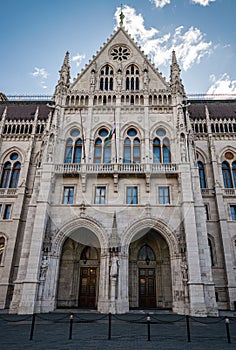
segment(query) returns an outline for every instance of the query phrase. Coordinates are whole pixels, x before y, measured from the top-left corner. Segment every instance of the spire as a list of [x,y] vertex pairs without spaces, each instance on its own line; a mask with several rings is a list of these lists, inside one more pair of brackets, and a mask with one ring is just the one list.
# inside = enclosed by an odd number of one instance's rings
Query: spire
[[173,92],[175,93],[179,93],[185,95],[184,88],[180,75],[181,70],[177,61],[175,50],[173,50],[172,53],[172,62],[170,68],[170,84]]
[[67,88],[69,87],[70,83],[70,73],[69,56],[69,52],[67,51],[65,56],[60,72],[59,70],[60,75],[54,94],[53,98],[56,103],[57,104],[62,96],[66,94]]
[[65,56],[61,70],[59,71],[60,75],[60,77],[59,82],[63,82],[65,85],[69,85],[70,79],[70,73],[69,56],[69,52],[67,51]]
[[117,250],[119,246],[119,238],[117,234],[117,227],[116,212],[114,212],[113,216],[112,233],[111,231],[110,242],[110,248],[113,250]]

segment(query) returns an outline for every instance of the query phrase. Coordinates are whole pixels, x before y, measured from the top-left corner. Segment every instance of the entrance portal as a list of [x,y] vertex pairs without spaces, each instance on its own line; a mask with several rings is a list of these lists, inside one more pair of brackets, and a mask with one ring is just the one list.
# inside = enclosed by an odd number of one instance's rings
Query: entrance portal
[[141,268],[139,270],[139,307],[144,308],[152,308],[156,307],[156,298],[155,273],[155,269]]
[[[80,234],[74,232],[64,243],[61,254],[59,276],[57,294],[57,308],[75,308],[79,307],[83,308],[92,308],[97,307],[99,274],[100,249],[93,246],[86,245],[86,241],[81,239]],[[89,236],[88,231],[82,231],[82,238]],[[96,244],[96,236],[92,241]],[[92,234],[89,230],[91,239]],[[89,244],[91,241],[86,240]]]
[[163,237],[158,232],[153,229],[138,232],[131,242],[129,250],[129,304],[130,308],[172,308],[172,288],[171,269],[169,248],[167,243]]
[[81,268],[80,277],[79,300],[78,305],[80,307],[87,307],[91,308],[95,307],[96,303],[96,279],[97,281],[96,274],[96,268],[83,267]]

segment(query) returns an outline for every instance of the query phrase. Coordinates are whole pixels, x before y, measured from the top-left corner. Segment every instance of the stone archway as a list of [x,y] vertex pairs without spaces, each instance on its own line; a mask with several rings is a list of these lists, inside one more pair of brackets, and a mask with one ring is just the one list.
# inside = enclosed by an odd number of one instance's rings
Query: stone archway
[[[162,308],[171,308],[177,312],[183,312],[184,306],[184,290],[182,281],[181,266],[181,256],[179,249],[177,238],[174,233],[165,222],[148,217],[134,222],[126,231],[122,236],[122,243],[123,249],[127,257],[128,282],[129,308],[142,308],[144,304],[140,303],[141,295],[141,283],[144,283],[146,290],[154,284],[154,298],[151,302],[146,304],[147,307]],[[155,259],[147,259],[143,257],[139,257],[140,251],[146,244],[153,252]]]
[[129,248],[129,302],[130,308],[172,308],[172,295],[171,272],[170,254],[168,246],[165,240],[157,231],[151,229],[139,239],[139,233],[136,240],[134,236]]
[[[96,221],[92,218],[86,217],[76,217],[66,222],[54,235],[52,242],[52,249],[47,261],[47,269],[44,281],[40,284],[44,287],[39,290],[39,297],[41,301],[38,305],[38,309],[42,312],[47,311],[51,311],[58,307],[68,308],[75,307],[98,307],[100,298],[105,294],[104,290],[106,287],[101,275],[107,273],[104,256],[107,254],[107,236],[104,229],[101,224]],[[85,306],[80,297],[80,292],[83,287],[81,282],[81,278],[85,277],[85,271],[89,276],[89,283],[87,286],[87,290],[95,288],[93,304],[88,302]],[[87,248],[86,261],[84,255],[85,248]],[[94,284],[94,276],[96,280]]]

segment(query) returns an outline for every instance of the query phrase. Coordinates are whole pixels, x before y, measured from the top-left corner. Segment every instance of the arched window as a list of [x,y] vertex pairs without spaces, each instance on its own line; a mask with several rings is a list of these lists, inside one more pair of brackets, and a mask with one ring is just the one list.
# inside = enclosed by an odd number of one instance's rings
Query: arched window
[[211,266],[214,266],[215,265],[214,258],[214,254],[213,249],[212,242],[210,238],[208,238],[208,243],[210,255],[210,258]]
[[81,163],[82,153],[82,139],[77,137],[80,135],[80,131],[77,129],[72,129],[70,133],[70,137],[68,138],[66,142],[65,155],[64,162],[67,164],[74,163],[79,164],[77,163]]
[[153,141],[153,162],[156,163],[171,163],[170,140],[166,137],[166,132],[163,128],[159,128],[156,132],[156,135],[159,137],[155,137]]
[[21,164],[18,159],[19,159],[19,155],[15,152],[13,152],[7,157],[7,161],[4,163],[1,178],[0,187],[3,188],[17,188],[20,175],[21,165]]
[[230,167],[228,162],[224,161],[222,164],[222,172],[224,184],[225,189],[226,188],[232,188],[233,186],[231,175]]
[[109,137],[108,139],[109,134],[107,129],[103,128],[98,132],[98,136],[96,140],[95,139],[94,156],[94,163],[110,163],[111,161],[111,141]]
[[163,141],[163,163],[171,163],[170,150],[170,145],[169,140],[168,138],[164,138]]
[[3,257],[5,246],[5,239],[2,235],[0,238],[0,263],[1,265],[3,261]]
[[1,180],[1,188],[7,188],[9,184],[10,175],[11,173],[11,164],[10,162],[6,162],[3,167],[3,170]]
[[232,164],[232,172],[234,185],[235,189],[236,187],[236,162],[235,160]]
[[19,162],[15,162],[17,163],[14,163],[12,169],[11,178],[9,186],[9,188],[17,188],[18,184],[19,176],[20,176],[21,164]]
[[131,90],[131,91],[135,90],[139,90],[139,69],[133,64],[129,66],[126,71],[126,90]]
[[99,87],[100,85],[100,90],[106,90],[104,91],[113,90],[113,69],[110,65],[106,64],[107,65],[103,66],[100,72],[100,82]]
[[198,168],[199,172],[200,186],[202,188],[206,188],[205,174],[204,167],[203,163],[200,161],[198,161]]
[[150,261],[155,261],[155,255],[152,249],[149,245],[145,244],[139,251],[138,256],[138,260],[141,261],[145,261],[149,266]]
[[126,134],[126,137],[124,141],[124,148],[123,159],[124,163],[140,163],[141,161],[141,147],[140,140],[137,136],[137,131],[133,128],[129,128]]
[[84,264],[86,264],[88,260],[97,260],[98,258],[98,253],[96,248],[88,246],[86,246],[82,251],[81,255],[80,260],[82,260]]

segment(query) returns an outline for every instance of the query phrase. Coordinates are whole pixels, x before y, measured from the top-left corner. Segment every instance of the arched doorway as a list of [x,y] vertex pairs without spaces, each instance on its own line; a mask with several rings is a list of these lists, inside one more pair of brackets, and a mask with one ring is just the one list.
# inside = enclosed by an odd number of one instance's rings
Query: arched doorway
[[101,252],[98,239],[89,229],[82,228],[72,233],[65,241],[62,248],[60,261],[57,294],[57,308],[96,308],[98,299],[99,287],[100,263],[100,258]]
[[131,242],[129,250],[129,302],[130,308],[172,308],[172,286],[171,271],[170,254],[167,242],[160,233],[153,229],[151,229],[145,232],[141,231],[134,236]]

